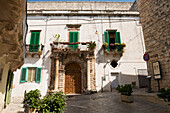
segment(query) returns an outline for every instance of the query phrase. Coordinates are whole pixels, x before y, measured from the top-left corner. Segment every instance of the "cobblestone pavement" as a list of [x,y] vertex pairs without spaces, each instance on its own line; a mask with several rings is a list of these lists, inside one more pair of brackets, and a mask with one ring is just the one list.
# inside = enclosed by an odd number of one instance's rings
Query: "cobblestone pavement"
[[[134,103],[126,103],[121,101],[120,99],[120,95],[115,91],[111,92],[96,93],[91,95],[83,95],[73,96],[67,99],[67,111],[64,112],[67,113],[168,113],[168,111],[167,107],[152,103],[141,100],[137,98],[134,99]],[[6,109],[5,109],[0,113],[24,113],[24,109],[23,107],[22,100],[18,99],[8,105]],[[148,94],[141,90],[137,89],[137,91],[134,91],[134,93],[148,95]]]
[[164,106],[162,106],[152,103],[141,100],[135,98],[133,103],[127,103],[123,102],[120,100],[120,96],[118,93],[112,92],[106,92],[102,93],[98,93],[91,95],[85,95],[75,96],[68,98],[67,103],[67,111],[64,112],[67,113],[168,113],[168,109]]

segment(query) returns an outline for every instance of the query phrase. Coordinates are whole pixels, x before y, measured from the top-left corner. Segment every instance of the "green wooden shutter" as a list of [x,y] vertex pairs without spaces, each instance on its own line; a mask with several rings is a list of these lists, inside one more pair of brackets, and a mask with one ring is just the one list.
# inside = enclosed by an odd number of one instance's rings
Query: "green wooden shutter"
[[23,67],[21,71],[21,77],[20,81],[21,83],[26,82],[27,72],[27,67]]
[[39,48],[40,47],[36,45],[39,45],[40,33],[41,32],[31,32],[30,45],[29,52],[38,52]]
[[[69,32],[69,42],[72,43],[73,43],[73,32]],[[69,45],[70,48],[73,48],[73,45]]]
[[39,42],[40,36],[40,32],[36,32],[36,36],[34,44],[35,44],[34,48],[34,52],[38,52],[39,48]]
[[[120,32],[116,32],[116,43],[122,44],[121,43]],[[121,45],[116,45],[116,47],[117,51],[121,51],[122,47]]]
[[36,39],[36,32],[31,32],[30,43],[29,52],[33,52],[34,50],[34,46],[33,48],[35,37]]
[[120,32],[116,32],[116,43],[120,43],[119,44],[121,43]]
[[108,49],[106,50],[110,51],[109,44],[109,33],[110,32],[106,31],[104,33],[104,40],[107,44],[108,42]]
[[[75,32],[74,35],[74,42],[78,42],[78,32]],[[76,44],[75,47],[75,49],[79,50],[78,49],[78,44]]]
[[34,82],[40,83],[41,79],[41,74],[42,68],[41,67],[37,67],[36,72],[36,81]]
[[[72,43],[78,42],[78,32],[74,31],[75,32],[72,31],[70,32],[69,33],[69,42]],[[78,49],[78,44],[74,45],[70,45],[68,46],[74,49],[72,50]]]

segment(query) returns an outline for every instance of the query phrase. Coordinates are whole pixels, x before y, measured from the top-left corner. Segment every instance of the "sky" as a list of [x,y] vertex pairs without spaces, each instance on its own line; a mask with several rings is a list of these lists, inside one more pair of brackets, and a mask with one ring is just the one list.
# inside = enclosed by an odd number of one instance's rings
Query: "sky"
[[27,0],[28,2],[41,1],[106,1],[119,2],[134,2],[136,0]]

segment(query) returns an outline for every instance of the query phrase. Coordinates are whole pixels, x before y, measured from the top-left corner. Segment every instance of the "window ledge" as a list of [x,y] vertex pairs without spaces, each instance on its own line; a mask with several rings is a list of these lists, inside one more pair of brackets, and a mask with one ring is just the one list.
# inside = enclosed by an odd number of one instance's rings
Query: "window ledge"
[[42,51],[38,51],[40,52],[26,52],[26,57],[29,55],[31,55],[31,57],[35,57],[33,56],[38,55],[40,59],[41,54],[42,56]]
[[108,55],[119,56],[121,57],[123,53],[123,51],[117,51],[119,52],[111,51],[109,52],[104,52],[105,55]]

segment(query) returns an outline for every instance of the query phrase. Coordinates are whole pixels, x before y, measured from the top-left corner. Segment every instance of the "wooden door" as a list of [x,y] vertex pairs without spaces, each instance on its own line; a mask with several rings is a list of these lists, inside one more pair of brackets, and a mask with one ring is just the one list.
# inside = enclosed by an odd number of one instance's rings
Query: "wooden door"
[[81,72],[80,67],[79,65],[74,63],[75,64],[70,64],[67,66],[66,67],[65,83],[65,94],[70,94],[81,93]]

